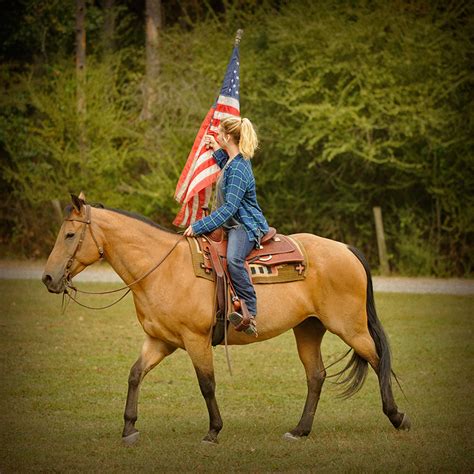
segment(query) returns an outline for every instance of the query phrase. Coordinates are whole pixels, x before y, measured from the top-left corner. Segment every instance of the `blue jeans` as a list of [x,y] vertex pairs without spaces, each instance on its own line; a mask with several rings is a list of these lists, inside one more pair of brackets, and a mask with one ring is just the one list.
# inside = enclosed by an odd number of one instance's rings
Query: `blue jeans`
[[227,260],[227,264],[229,272],[233,285],[238,297],[245,301],[250,314],[255,316],[257,311],[256,304],[256,294],[248,273],[244,266],[245,259],[255,246],[255,242],[249,240],[246,232],[242,225],[229,230],[228,235]]

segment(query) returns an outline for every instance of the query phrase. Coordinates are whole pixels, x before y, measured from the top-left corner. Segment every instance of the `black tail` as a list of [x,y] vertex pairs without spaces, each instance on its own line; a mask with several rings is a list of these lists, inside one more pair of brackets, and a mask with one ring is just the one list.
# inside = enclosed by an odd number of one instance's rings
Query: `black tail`
[[[348,246],[348,249],[356,256],[363,266],[367,275],[367,298],[366,309],[368,317],[368,327],[370,335],[374,341],[379,359],[378,373],[380,381],[381,390],[391,392],[391,373],[392,375],[390,349],[387,337],[377,315],[375,306],[371,273],[368,263],[363,254],[358,249]],[[365,380],[367,373],[368,365],[367,361],[354,352],[350,360],[344,368],[333,376],[343,376],[350,368],[350,372],[341,380],[336,382],[347,386],[340,396],[347,398],[359,391]]]

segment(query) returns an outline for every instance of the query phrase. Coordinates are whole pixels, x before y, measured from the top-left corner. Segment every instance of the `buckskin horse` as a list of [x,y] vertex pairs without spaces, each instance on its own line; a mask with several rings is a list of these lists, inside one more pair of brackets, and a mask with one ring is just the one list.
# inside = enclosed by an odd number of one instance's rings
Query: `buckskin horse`
[[[79,197],[72,195],[72,202],[47,262],[42,279],[50,293],[62,293],[73,277],[103,256],[115,271],[132,290],[137,317],[145,333],[141,354],[130,370],[122,439],[126,445],[134,444],[140,437],[135,425],[137,418],[139,387],[145,375],[178,348],[186,350],[192,361],[209,414],[210,426],[203,442],[216,443],[223,424],[216,399],[211,332],[214,321],[213,309],[214,283],[194,275],[188,242],[183,236],[163,228],[142,216],[119,210],[91,207],[82,193]],[[267,340],[292,329],[296,339],[298,353],[306,371],[307,395],[301,419],[295,428],[284,434],[285,438],[295,440],[309,435],[326,373],[321,354],[321,342],[326,330],[336,334],[355,351],[343,371],[347,397],[356,392],[364,383],[369,363],[377,374],[384,413],[396,429],[405,430],[411,428],[408,416],[397,409],[392,390],[392,370],[388,341],[375,310],[371,276],[367,263],[359,251],[342,243],[306,233],[291,235],[306,249],[308,264],[305,280],[285,283],[256,285],[258,304],[258,339],[229,328],[228,344],[239,345]]]

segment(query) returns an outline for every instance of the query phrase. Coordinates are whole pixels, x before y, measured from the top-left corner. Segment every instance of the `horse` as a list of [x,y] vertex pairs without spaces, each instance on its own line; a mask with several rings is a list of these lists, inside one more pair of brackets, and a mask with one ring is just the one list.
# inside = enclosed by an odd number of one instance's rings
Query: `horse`
[[[209,414],[209,429],[202,442],[216,444],[223,425],[215,395],[215,381],[211,338],[214,321],[214,282],[195,277],[188,242],[182,235],[164,228],[140,215],[121,210],[88,205],[82,192],[78,198],[74,194],[44,270],[42,281],[51,293],[63,293],[73,277],[101,258],[105,258],[116,272],[131,289],[137,317],[146,335],[140,355],[130,370],[122,436],[123,443],[130,446],[139,440],[139,431],[135,426],[137,419],[139,388],[146,374],[179,348],[184,349],[191,359]],[[301,233],[290,236],[305,248],[308,257],[305,280],[283,283],[256,285],[258,339],[229,327],[227,342],[231,345],[242,345],[271,339],[291,329],[296,339],[298,354],[306,372],[307,394],[302,414],[297,426],[283,435],[288,440],[298,440],[310,434],[326,372],[321,353],[321,343],[326,330],[337,335],[353,350],[352,357],[342,371],[346,388],[344,395],[349,397],[361,388],[365,380],[369,364],[377,374],[384,413],[397,430],[409,430],[411,423],[407,415],[399,411],[393,396],[391,358],[388,340],[376,312],[370,271],[366,260],[358,250],[343,243],[307,233]]]

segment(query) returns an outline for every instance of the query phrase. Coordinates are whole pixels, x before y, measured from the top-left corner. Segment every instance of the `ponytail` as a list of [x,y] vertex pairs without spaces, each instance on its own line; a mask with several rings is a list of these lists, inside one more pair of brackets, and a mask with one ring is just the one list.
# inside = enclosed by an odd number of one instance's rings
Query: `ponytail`
[[240,151],[244,158],[248,160],[252,158],[258,146],[258,140],[257,135],[253,126],[249,119],[245,118],[230,118],[230,117],[223,120],[220,125],[225,133],[230,135],[235,143],[238,144]]
[[258,140],[257,135],[253,126],[249,119],[243,118],[241,122],[241,130],[239,144],[239,148],[241,152],[245,159],[250,159],[253,157],[256,150],[258,146]]

